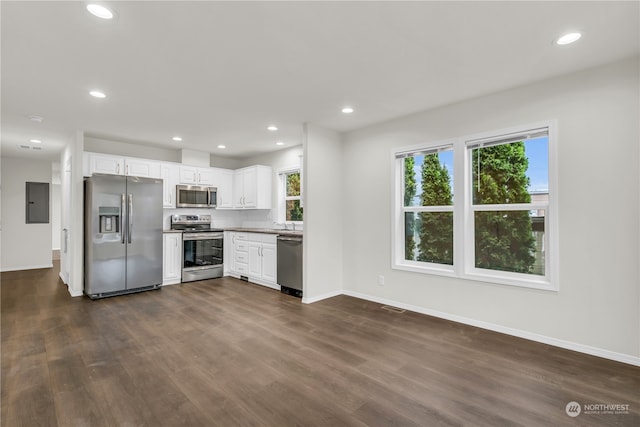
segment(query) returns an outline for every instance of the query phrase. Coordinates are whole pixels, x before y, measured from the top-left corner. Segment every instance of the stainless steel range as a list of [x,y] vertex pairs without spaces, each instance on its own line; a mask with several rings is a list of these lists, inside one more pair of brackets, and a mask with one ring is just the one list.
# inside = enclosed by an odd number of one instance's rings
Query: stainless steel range
[[211,215],[172,215],[171,220],[171,229],[183,231],[182,282],[186,282],[223,277],[223,244],[224,235],[223,230],[211,228]]

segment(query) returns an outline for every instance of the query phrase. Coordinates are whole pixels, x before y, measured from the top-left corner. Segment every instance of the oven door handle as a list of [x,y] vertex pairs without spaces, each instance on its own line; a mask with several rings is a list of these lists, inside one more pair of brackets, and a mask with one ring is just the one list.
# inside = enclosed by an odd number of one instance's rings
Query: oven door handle
[[196,233],[183,233],[183,241],[207,240],[222,240],[223,238],[223,234],[221,233],[202,233],[204,234]]

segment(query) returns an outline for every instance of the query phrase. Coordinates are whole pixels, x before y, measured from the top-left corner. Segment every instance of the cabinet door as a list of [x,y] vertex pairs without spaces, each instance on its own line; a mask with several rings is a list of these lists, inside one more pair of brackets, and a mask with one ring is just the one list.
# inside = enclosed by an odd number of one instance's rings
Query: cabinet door
[[234,173],[233,182],[233,208],[243,208],[244,206],[243,202],[244,198],[244,170],[239,170]]
[[175,208],[175,197],[176,187],[178,180],[178,168],[176,165],[168,164],[161,164],[160,169],[160,176],[163,181],[163,207],[168,208]]
[[120,157],[94,154],[90,154],[89,157],[90,166],[90,170],[91,174],[96,173],[118,175],[124,175],[125,172],[124,167],[124,158]]
[[210,186],[214,185],[214,169],[202,168],[198,170],[198,181],[199,185]]
[[262,243],[262,278],[267,281],[274,283],[277,283],[277,250],[275,244]]
[[235,271],[235,233],[233,232],[225,231],[224,234],[223,260],[224,266],[224,271],[225,275]]
[[181,253],[182,235],[179,233],[164,233],[163,256],[163,284],[175,283],[179,283],[181,279]]
[[262,244],[255,242],[248,242],[248,253],[249,257],[248,268],[248,275],[252,277],[260,278],[262,275],[262,253],[261,255]]
[[192,167],[185,167],[181,166],[179,169],[179,181],[181,184],[185,184],[198,185],[198,168]]
[[217,169],[214,172],[214,183],[213,185],[217,187],[217,209],[228,209],[233,208],[233,170]]
[[160,178],[160,167],[158,163],[152,161],[142,160],[127,158],[125,161],[125,174],[129,176],[145,177],[150,178]]
[[244,170],[243,182],[244,204],[243,202],[245,208],[257,208],[257,171],[255,167],[251,167]]

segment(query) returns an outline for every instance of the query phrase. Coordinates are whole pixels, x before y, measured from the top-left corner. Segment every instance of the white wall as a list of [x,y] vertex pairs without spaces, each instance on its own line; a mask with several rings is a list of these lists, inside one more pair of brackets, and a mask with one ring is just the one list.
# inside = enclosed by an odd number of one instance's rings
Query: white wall
[[[84,275],[83,256],[84,252],[83,241],[83,205],[84,201],[83,168],[84,135],[82,131],[77,131],[71,137],[61,154],[61,225],[63,232],[61,239],[61,245],[60,276],[65,284],[67,284],[69,292],[72,296],[82,296],[84,287]],[[65,229],[66,231],[66,240],[67,244],[65,247]]]
[[209,162],[212,168],[213,167],[229,169],[237,169],[241,167],[240,164],[241,163],[239,159],[219,156],[218,155],[210,154],[209,158]]
[[343,286],[343,253],[342,249],[344,209],[339,202],[344,184],[343,175],[343,156],[341,136],[337,133],[311,124],[305,125],[303,181],[303,189],[305,196],[304,214],[303,273],[303,302],[308,303],[341,293]]
[[105,154],[142,158],[152,160],[172,162],[181,162],[181,151],[178,149],[167,149],[158,147],[154,147],[133,142],[119,141],[86,136],[84,139],[84,150],[90,152],[95,152]]
[[61,206],[60,202],[61,200],[61,185],[58,183],[52,183],[51,188],[51,223],[52,227],[51,231],[52,237],[52,250],[60,250],[61,240],[61,217],[60,219]]
[[52,162],[51,167],[51,213],[52,235],[52,250],[59,250],[61,246],[61,237],[62,233],[61,220],[61,167],[59,162]]
[[[338,212],[344,212],[343,229],[349,233],[344,236],[344,281],[346,293],[403,306],[425,312],[615,359],[640,364],[639,223],[640,213],[639,92],[639,62],[637,58],[413,115],[352,132],[344,136],[343,194]],[[394,148],[541,121],[557,118],[559,155],[559,204],[560,270],[560,292],[542,291],[434,276],[391,269],[391,153]],[[378,286],[378,274],[386,276],[385,286]],[[314,192],[309,190],[310,203],[315,210]]]
[[51,213],[51,184],[50,187],[50,207],[49,224],[27,224],[25,216],[26,182],[36,182],[51,183],[51,162],[21,158],[1,157],[2,205],[2,234],[0,267],[2,271],[20,270],[52,267],[52,236]]

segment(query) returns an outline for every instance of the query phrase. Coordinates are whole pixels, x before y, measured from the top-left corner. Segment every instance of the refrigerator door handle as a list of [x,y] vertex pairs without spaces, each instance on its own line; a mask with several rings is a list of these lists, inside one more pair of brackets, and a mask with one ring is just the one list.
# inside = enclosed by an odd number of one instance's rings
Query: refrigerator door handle
[[[121,203],[120,216],[120,220],[122,223],[125,217],[124,213],[125,205],[125,195],[123,192],[121,195]],[[121,238],[121,243],[125,245],[125,233],[124,224],[120,224]]]
[[128,197],[128,243],[131,244],[132,240],[133,217],[133,199],[132,194],[129,194]]

